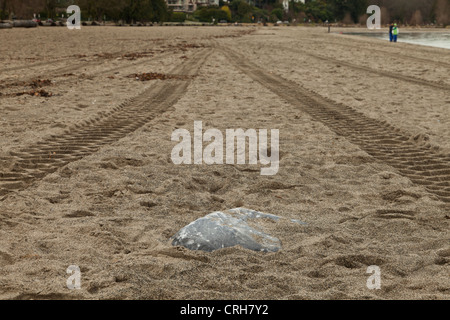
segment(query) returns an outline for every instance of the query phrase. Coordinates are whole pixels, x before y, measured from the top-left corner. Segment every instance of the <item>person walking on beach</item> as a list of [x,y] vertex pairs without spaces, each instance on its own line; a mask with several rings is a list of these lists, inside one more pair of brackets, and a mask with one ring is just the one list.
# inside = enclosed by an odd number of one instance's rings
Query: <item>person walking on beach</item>
[[399,31],[396,23],[395,22],[393,29],[392,28],[393,40],[395,42],[397,42],[398,33]]
[[393,40],[393,33],[392,33],[394,25],[393,24],[392,22],[389,26],[389,38],[391,43]]

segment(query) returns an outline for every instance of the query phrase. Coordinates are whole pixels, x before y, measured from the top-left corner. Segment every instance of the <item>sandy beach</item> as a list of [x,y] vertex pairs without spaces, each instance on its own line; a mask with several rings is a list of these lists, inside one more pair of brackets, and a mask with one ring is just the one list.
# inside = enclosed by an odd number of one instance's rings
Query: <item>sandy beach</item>
[[[64,27],[0,30],[0,238],[0,299],[450,299],[450,50],[402,43],[395,44],[375,39],[341,34],[338,28],[328,35],[326,27],[87,27],[71,31]],[[280,133],[280,163],[277,175],[260,176],[261,165],[176,165],[171,161],[172,131],[181,128],[193,131],[195,121],[203,121],[203,129],[278,129]],[[210,253],[171,246],[171,237],[184,226],[210,212],[243,207],[303,221],[306,225],[281,222],[267,225],[267,232],[281,240],[282,250],[272,253],[256,252],[240,247],[224,248]],[[81,272],[81,290],[69,290],[66,285],[69,265],[79,265]],[[377,265],[381,272],[381,290],[369,290],[367,267]],[[138,81],[136,75],[155,72],[155,80]]]

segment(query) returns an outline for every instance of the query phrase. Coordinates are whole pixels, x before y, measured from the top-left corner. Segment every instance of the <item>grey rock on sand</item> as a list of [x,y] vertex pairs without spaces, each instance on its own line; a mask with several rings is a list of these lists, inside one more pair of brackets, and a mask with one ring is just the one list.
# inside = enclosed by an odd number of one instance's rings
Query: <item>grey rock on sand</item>
[[[265,219],[270,219],[276,222],[282,218],[272,214],[263,213],[258,211],[242,208],[234,208],[225,212],[217,211],[196,220],[183,228],[176,234],[172,238],[172,245],[185,247],[191,250],[201,250],[210,252],[219,249],[239,245],[250,250],[268,252],[275,252],[281,249],[281,242],[279,239],[252,227],[247,224],[247,220],[252,220],[258,226],[258,220]],[[303,224],[303,222],[296,220],[290,220],[293,222]]]

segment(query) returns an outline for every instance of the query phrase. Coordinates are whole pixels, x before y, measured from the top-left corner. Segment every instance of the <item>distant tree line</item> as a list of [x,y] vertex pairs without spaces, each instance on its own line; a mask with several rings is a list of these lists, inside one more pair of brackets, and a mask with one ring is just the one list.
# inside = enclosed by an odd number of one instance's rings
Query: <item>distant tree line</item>
[[227,20],[233,22],[255,22],[259,21],[268,22],[282,21],[311,22],[319,23],[327,21],[332,22],[343,22],[348,24],[357,23],[365,24],[368,16],[366,12],[368,6],[374,4],[380,6],[382,10],[382,23],[386,24],[392,21],[396,21],[403,24],[420,25],[429,23],[444,25],[450,24],[450,0],[327,0],[306,0],[305,3],[292,1],[289,2],[289,10],[285,11],[280,0],[232,0],[226,3],[221,0],[218,7],[199,8],[193,16],[202,21],[210,21],[217,17],[224,18],[223,11],[224,7],[229,8],[231,15]]
[[122,20],[128,23],[138,21],[142,22],[155,21],[159,22],[168,20],[170,16],[170,13],[164,0],[77,0],[76,3],[83,9],[84,17],[88,17],[94,20],[101,21],[105,19],[117,21]]
[[372,4],[376,4],[382,8],[382,18],[385,22],[392,21],[397,21],[406,24],[432,24],[449,25],[450,23],[450,0],[375,0],[371,0]]
[[300,20],[311,20],[315,22],[325,21],[351,23],[365,23],[367,19],[366,9],[370,5],[378,5],[382,10],[382,23],[385,24],[394,21],[405,24],[415,25],[430,24],[450,25],[450,0],[348,0],[306,0],[305,4],[301,3],[291,2],[289,12],[284,13],[284,17]]
[[43,18],[54,18],[61,15],[57,8],[63,9],[72,4],[78,5],[82,10],[82,20],[89,20],[103,21],[104,19],[116,21],[122,20],[127,22],[138,21],[144,22],[151,21],[167,21],[170,17],[170,13],[164,0],[0,0],[0,19],[12,18],[13,13],[16,18],[30,19],[34,13],[40,14]]

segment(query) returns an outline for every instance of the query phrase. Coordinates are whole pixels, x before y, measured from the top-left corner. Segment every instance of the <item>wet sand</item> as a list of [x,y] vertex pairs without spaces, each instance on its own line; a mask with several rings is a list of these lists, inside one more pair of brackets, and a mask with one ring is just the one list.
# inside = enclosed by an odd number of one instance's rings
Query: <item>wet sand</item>
[[[338,34],[327,34],[325,28],[277,27],[160,27],[142,28],[86,27],[77,32],[61,28],[13,29],[0,31],[0,42],[9,44],[0,48],[0,299],[448,299],[450,295],[449,269],[450,135],[450,55],[448,50]],[[260,176],[260,165],[173,165],[170,155],[175,143],[169,138],[176,128],[193,129],[194,121],[203,121],[203,129],[280,129],[280,169],[275,176]],[[268,226],[268,232],[282,241],[282,250],[275,253],[254,252],[240,247],[226,248],[209,253],[171,246],[170,237],[186,224],[212,211],[244,207],[307,222],[307,226],[282,222]],[[81,290],[69,290],[66,285],[68,265],[78,265],[81,270]],[[373,264],[381,268],[381,290],[368,290],[366,269]],[[151,72],[175,76],[170,80],[137,81],[132,75]],[[51,93],[51,97],[40,97],[40,90]]]

